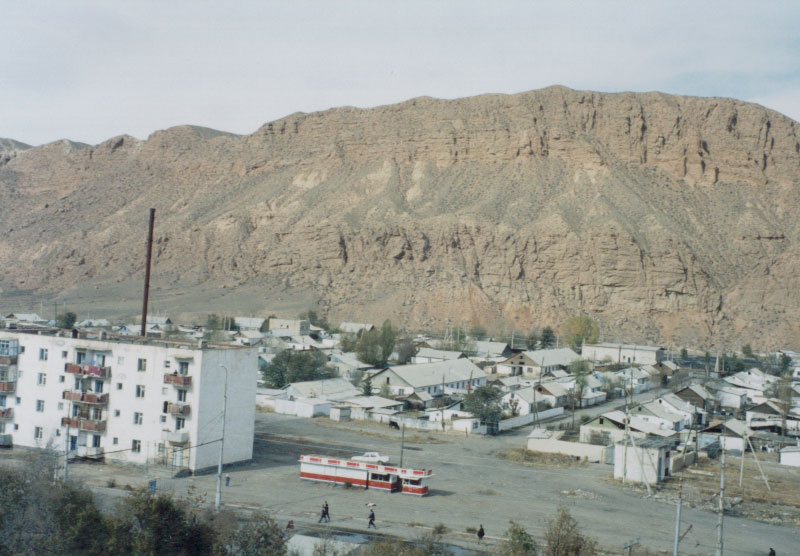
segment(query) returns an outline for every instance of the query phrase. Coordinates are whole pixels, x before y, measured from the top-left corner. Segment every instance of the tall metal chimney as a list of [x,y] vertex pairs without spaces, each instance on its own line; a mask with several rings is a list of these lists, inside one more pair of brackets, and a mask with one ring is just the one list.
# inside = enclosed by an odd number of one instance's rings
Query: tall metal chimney
[[155,208],[150,208],[149,227],[146,250],[146,264],[142,312],[141,333],[141,337],[146,337],[147,316],[149,292],[150,279],[151,261],[155,212]]

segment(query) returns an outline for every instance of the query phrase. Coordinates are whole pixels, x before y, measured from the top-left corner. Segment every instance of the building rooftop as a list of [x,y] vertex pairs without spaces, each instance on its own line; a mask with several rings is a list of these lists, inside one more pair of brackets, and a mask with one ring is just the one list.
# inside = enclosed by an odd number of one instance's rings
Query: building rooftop
[[599,343],[595,344],[587,345],[584,347],[598,347],[605,348],[620,349],[642,351],[654,351],[663,350],[663,347],[653,346],[646,346],[630,344],[606,343]]

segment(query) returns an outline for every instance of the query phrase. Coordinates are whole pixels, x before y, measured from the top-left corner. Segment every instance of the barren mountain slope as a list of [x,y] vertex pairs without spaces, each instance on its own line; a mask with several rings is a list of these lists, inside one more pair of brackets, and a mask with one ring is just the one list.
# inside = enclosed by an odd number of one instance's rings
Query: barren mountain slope
[[[800,225],[795,213],[800,201],[800,139],[796,122],[762,107],[733,100],[681,97],[659,94],[604,94],[552,88],[509,96],[491,95],[448,101],[423,98],[368,110],[341,108],[313,114],[297,114],[267,124],[248,137],[188,126],[156,132],[144,142],[123,135],[93,147],[63,141],[22,151],[0,168],[0,285],[5,291],[28,290],[62,294],[79,284],[94,284],[101,298],[111,285],[141,276],[147,208],[156,206],[158,239],[154,272],[168,286],[165,299],[195,285],[241,286],[307,299],[316,298],[333,314],[375,319],[386,316],[413,325],[504,322],[517,328],[557,323],[570,314],[590,314],[601,322],[605,337],[683,343],[797,345],[800,329]],[[250,311],[270,310],[270,297],[253,298]]]

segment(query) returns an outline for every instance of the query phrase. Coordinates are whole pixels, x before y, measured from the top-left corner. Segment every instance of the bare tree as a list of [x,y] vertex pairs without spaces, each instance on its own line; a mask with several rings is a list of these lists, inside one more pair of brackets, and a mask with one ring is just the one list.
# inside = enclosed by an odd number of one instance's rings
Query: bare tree
[[555,517],[548,522],[548,528],[546,534],[546,543],[545,556],[590,556],[596,553],[596,542],[586,537],[581,533],[578,522],[571,515],[566,507],[560,506]]

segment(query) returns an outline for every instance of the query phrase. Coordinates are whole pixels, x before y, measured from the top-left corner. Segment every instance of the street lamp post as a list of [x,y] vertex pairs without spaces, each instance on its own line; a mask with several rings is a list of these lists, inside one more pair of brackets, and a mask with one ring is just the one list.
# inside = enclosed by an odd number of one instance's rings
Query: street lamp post
[[220,442],[219,458],[218,462],[217,479],[217,489],[215,501],[215,509],[219,510],[221,505],[222,485],[222,473],[223,463],[224,443],[225,427],[227,400],[228,368],[224,365],[219,365],[225,372],[225,379],[223,395],[222,431]]

